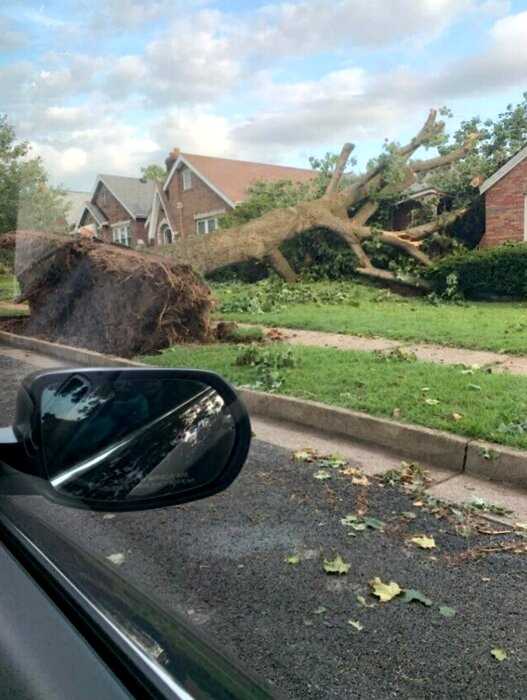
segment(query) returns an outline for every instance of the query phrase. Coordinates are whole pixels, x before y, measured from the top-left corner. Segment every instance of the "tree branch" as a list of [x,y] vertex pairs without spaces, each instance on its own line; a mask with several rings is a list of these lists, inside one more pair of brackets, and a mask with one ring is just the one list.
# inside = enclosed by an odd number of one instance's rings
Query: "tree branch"
[[354,227],[354,232],[360,241],[376,238],[387,244],[402,250],[422,264],[427,267],[431,266],[432,262],[428,256],[420,250],[416,244],[412,241],[403,239],[393,232],[381,230],[373,229],[367,226]]
[[478,132],[470,135],[461,147],[452,151],[445,155],[426,160],[414,161],[409,163],[410,166],[414,173],[426,172],[449,165],[464,157],[473,149],[476,142],[481,136]]
[[285,257],[278,248],[271,251],[267,257],[270,264],[273,268],[283,279],[289,283],[294,283],[299,279],[295,271],[294,271]]
[[466,207],[442,214],[431,222],[410,228],[400,232],[396,235],[414,241],[419,241],[440,230],[460,217],[468,211],[468,207]]
[[338,186],[343,174],[350,155],[354,148],[354,145],[350,143],[345,143],[342,149],[330,181],[326,189],[325,196],[329,196],[338,190]]

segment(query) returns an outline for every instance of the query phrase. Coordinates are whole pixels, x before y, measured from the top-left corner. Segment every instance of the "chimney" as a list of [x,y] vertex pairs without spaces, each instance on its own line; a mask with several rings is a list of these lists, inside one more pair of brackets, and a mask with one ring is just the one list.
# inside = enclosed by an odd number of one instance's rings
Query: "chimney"
[[167,173],[169,173],[180,154],[180,149],[178,148],[173,148],[170,152],[168,156],[165,160],[165,162]]

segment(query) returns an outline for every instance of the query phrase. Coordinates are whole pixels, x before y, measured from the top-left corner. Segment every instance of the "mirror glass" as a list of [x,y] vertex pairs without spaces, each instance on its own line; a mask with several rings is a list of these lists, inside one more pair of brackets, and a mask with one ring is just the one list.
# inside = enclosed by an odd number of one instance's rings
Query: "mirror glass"
[[40,411],[42,449],[50,482],[55,489],[65,495],[101,501],[124,501],[173,495],[208,484],[218,477],[228,462],[235,440],[235,423],[221,396],[211,387],[196,381],[179,379],[134,377],[133,373],[75,373],[45,388],[42,394]]

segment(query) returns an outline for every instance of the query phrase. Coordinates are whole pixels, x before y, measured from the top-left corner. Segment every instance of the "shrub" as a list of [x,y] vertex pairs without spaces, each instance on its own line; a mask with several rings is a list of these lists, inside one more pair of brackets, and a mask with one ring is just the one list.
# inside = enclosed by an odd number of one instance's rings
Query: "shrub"
[[527,296],[527,243],[508,243],[494,248],[482,249],[458,253],[444,258],[438,262],[427,272],[427,276],[439,294],[444,294],[447,290],[452,279],[457,279],[457,289],[468,298],[477,298],[498,296],[522,298]]

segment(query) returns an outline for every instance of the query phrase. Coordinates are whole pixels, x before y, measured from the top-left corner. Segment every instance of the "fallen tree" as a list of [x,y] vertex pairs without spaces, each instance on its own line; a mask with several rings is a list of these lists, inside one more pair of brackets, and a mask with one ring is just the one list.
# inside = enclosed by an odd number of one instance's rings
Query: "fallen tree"
[[[425,123],[418,133],[407,145],[398,147],[378,159],[374,166],[350,184],[342,187],[342,178],[353,147],[350,143],[344,145],[325,194],[320,198],[299,203],[294,206],[275,209],[242,225],[216,231],[206,237],[194,235],[177,240],[171,248],[171,254],[177,262],[190,264],[204,275],[228,265],[254,260],[266,261],[288,282],[296,282],[297,276],[279,248],[284,242],[313,229],[326,229],[334,232],[346,243],[357,258],[357,273],[384,281],[398,281],[393,272],[374,266],[364,247],[364,242],[375,237],[384,244],[396,248],[415,260],[422,267],[431,266],[431,260],[421,248],[424,240],[467,212],[462,208],[438,216],[428,223],[397,232],[383,229],[369,224],[383,198],[390,197],[402,192],[418,179],[432,172],[449,167],[468,154],[479,137],[477,133],[469,134],[464,144],[442,155],[426,160],[409,160],[421,146],[429,147],[437,144],[444,135],[444,123],[437,120],[437,110],[431,110]],[[416,279],[411,283],[417,286],[427,286],[424,281]],[[397,179],[393,179],[394,161],[398,167]]]
[[10,237],[16,246],[15,269],[21,292],[18,301],[28,301],[30,313],[23,330],[26,334],[126,357],[151,352],[180,342],[203,342],[210,339],[209,315],[213,304],[210,290],[191,267],[115,245],[84,239],[67,238],[37,232],[19,231]]

